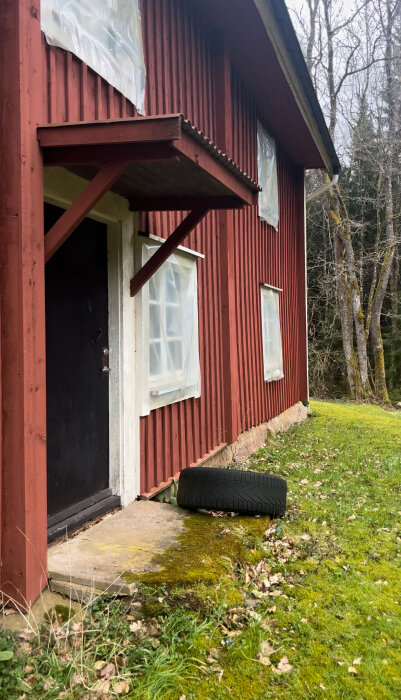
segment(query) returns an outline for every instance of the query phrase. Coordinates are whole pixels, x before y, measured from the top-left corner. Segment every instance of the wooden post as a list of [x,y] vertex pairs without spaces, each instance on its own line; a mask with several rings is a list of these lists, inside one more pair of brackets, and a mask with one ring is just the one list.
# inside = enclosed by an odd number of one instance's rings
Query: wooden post
[[0,266],[2,337],[2,523],[1,590],[19,605],[26,606],[35,600],[47,583],[46,564],[47,538],[46,465],[45,313],[43,195],[43,165],[36,133],[37,124],[42,122],[42,76],[40,10],[40,0],[2,0],[0,8],[0,156],[3,176],[0,180]]
[[[220,258],[222,327],[221,332],[223,347],[224,425],[224,435],[223,440],[229,444],[235,442],[240,430],[239,399],[239,378],[236,321],[234,252],[234,215],[232,211],[221,211],[218,215]],[[217,146],[231,157],[232,143],[231,69],[230,58],[224,40],[224,36],[220,36],[217,44],[215,94],[217,120],[216,137]]]

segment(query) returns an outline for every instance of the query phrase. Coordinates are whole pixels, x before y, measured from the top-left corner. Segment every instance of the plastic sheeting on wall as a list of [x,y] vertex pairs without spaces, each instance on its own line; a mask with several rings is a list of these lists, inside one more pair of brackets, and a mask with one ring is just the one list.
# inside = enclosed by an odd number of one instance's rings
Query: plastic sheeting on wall
[[[199,355],[197,284],[197,268],[196,259],[189,254],[176,252],[159,268],[142,290],[142,415],[148,415],[152,409],[192,397],[200,397],[201,384]],[[142,244],[142,266],[154,253],[159,245],[150,241]]]
[[261,293],[262,332],[263,348],[264,376],[265,381],[269,381],[281,379],[284,375],[283,370],[282,348],[280,322],[279,299],[279,292],[269,287],[261,286]]
[[261,219],[269,223],[277,230],[279,218],[277,170],[275,138],[271,137],[259,122],[257,122],[258,171],[258,183],[262,188],[262,192],[259,193],[259,215]]
[[65,0],[41,0],[41,26],[48,43],[72,52],[106,80],[132,102],[140,113],[144,114],[144,99],[146,72],[144,60],[139,0]]

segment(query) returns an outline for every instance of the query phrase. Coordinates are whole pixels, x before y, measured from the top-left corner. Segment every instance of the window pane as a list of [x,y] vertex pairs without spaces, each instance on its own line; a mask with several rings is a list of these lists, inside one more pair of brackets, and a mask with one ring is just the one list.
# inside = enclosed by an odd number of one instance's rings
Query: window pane
[[176,277],[174,274],[171,263],[170,265],[169,263],[166,269],[165,280],[165,286],[166,302],[172,304],[170,303],[178,304],[178,298],[179,286],[177,289]]
[[150,340],[155,339],[160,339],[161,337],[160,305],[154,303],[150,303],[149,308],[149,336]]
[[152,300],[156,300],[158,301],[160,297],[160,291],[159,286],[161,285],[156,283],[159,282],[155,274],[150,278],[149,283],[149,299]]
[[161,358],[161,343],[158,341],[154,342],[151,342],[149,346],[150,355],[149,356],[149,371],[151,376],[159,375],[162,371]]
[[278,192],[277,175],[276,152],[275,140],[270,136],[259,122],[257,122],[257,138],[258,160],[258,184],[262,187],[262,191],[259,193],[258,204],[259,215],[261,219],[267,221],[277,230],[279,217],[278,206]]
[[179,340],[175,340],[173,341],[168,341],[168,360],[169,370],[180,370],[183,368],[182,357],[182,342]]
[[283,376],[281,336],[279,312],[279,292],[265,287],[261,287],[262,332],[264,372],[264,377],[266,381],[273,379],[278,379]]
[[166,306],[166,331],[167,337],[181,338],[182,334],[182,311],[180,306]]

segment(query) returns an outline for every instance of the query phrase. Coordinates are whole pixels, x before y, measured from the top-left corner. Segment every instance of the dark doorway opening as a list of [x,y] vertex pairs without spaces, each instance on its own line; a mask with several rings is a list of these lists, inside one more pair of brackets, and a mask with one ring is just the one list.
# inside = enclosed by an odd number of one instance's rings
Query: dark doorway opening
[[[107,226],[86,218],[46,265],[46,359],[47,391],[47,477],[48,499],[48,534],[50,540],[119,505],[119,499],[111,494],[109,487],[109,381],[107,369],[108,345],[108,282],[107,259]],[[46,203],[45,208],[45,231],[49,230],[64,211]]]

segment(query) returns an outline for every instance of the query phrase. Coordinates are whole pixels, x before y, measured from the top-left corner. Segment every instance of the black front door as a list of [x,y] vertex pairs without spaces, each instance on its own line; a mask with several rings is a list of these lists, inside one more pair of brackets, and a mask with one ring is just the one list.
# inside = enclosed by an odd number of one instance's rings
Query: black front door
[[[109,381],[107,372],[102,373],[104,351],[108,352],[108,285],[107,262],[107,226],[86,218],[46,265],[46,354],[47,376],[47,417],[48,513],[52,522],[66,521],[75,513],[83,510],[109,494]],[[47,231],[63,212],[55,206],[45,205],[45,230]]]

